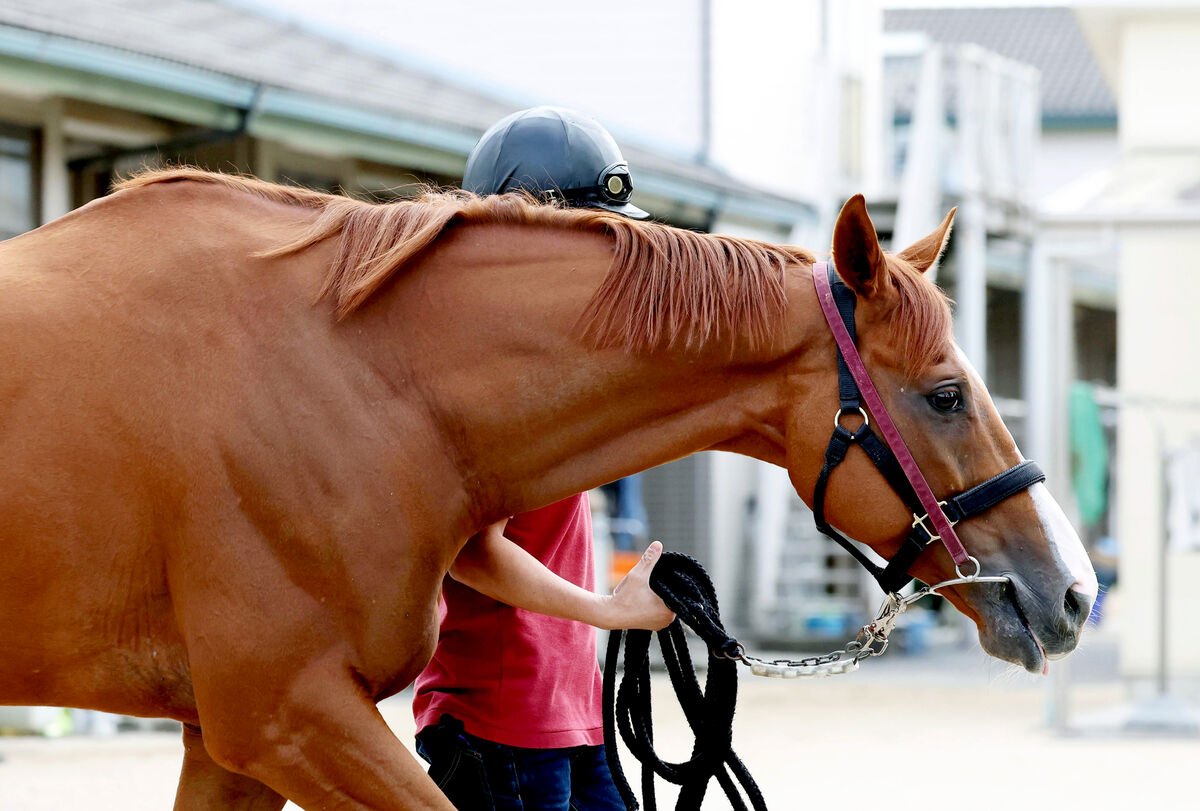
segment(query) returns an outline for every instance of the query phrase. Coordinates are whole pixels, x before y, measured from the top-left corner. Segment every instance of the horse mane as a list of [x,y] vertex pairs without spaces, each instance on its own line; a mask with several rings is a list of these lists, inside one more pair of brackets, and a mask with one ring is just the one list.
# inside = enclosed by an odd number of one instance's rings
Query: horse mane
[[[190,166],[144,171],[118,183],[115,190],[135,189],[162,182],[197,181],[280,203],[318,210],[319,217],[299,236],[260,255],[268,258],[290,255],[330,238],[340,237],[337,253],[317,298],[332,300],[337,318],[344,319],[364,305],[386,282],[421,256],[447,230],[459,224],[479,223],[571,229],[605,235],[613,241],[613,259],[608,272],[578,321],[581,334],[598,347],[614,347],[637,353],[678,346],[696,350],[722,337],[745,336],[753,347],[768,342],[786,305],[785,274],[790,265],[810,265],[815,257],[803,249],[736,237],[694,232],[657,223],[631,220],[606,211],[542,204],[525,193],[480,197],[465,191],[427,189],[417,198],[380,203],[269,182],[246,176],[210,172]],[[899,270],[900,326],[910,359],[929,358],[942,350],[949,330],[949,309],[938,291],[910,268]]]
[[301,235],[262,254],[270,258],[292,254],[327,239],[340,236],[338,251],[318,297],[332,300],[338,318],[344,318],[362,306],[395,274],[402,271],[455,224],[482,223],[556,227],[605,234],[614,241],[614,257],[608,273],[581,316],[580,329],[599,347],[621,347],[635,353],[677,344],[696,349],[723,335],[747,335],[753,344],[767,340],[785,304],[784,276],[787,265],[812,261],[811,255],[798,248],[780,247],[753,240],[692,232],[655,223],[634,221],[602,210],[541,205],[528,195],[512,194],[481,197],[463,191],[429,190],[415,199],[378,203],[262,181],[256,178],[207,172],[193,167],[147,171],[122,181],[116,189],[132,189],[156,183],[190,180],[211,183],[273,201],[319,210],[319,218]]

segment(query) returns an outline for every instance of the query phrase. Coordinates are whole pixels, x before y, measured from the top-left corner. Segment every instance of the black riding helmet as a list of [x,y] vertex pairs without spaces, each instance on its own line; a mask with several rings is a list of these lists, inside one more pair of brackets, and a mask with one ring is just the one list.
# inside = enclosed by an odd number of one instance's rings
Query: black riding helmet
[[496,123],[481,138],[468,157],[462,188],[483,195],[522,190],[547,198],[561,198],[570,206],[602,208],[637,220],[650,216],[629,202],[633,187],[628,166],[612,136],[594,119],[564,108],[541,106],[517,112]]

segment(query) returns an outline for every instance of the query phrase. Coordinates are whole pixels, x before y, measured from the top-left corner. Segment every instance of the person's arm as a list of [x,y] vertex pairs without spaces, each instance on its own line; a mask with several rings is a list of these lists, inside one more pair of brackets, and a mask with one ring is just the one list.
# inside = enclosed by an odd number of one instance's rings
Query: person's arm
[[508,605],[559,618],[576,620],[605,629],[637,629],[658,630],[671,623],[675,616],[649,587],[649,576],[662,551],[661,543],[653,542],[637,564],[616,587],[612,595],[595,594],[560,577],[513,541],[503,535],[505,521],[488,527],[470,539],[460,552],[450,569],[450,576],[471,588]]

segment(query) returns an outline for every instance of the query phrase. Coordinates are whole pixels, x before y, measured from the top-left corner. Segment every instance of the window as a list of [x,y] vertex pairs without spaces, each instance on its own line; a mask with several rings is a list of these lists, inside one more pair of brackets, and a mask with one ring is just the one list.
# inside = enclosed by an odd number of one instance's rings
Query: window
[[37,201],[35,179],[35,161],[36,143],[33,131],[0,123],[0,239],[6,239],[28,231],[37,225]]

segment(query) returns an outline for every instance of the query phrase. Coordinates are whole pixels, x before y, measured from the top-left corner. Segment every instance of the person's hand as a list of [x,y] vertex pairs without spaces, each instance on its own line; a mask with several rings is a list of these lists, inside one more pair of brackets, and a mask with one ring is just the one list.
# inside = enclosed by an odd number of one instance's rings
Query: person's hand
[[605,624],[610,629],[640,629],[656,631],[668,626],[676,616],[650,587],[649,582],[651,572],[661,556],[663,548],[661,543],[656,541],[651,543],[632,570],[618,583],[611,596],[607,598],[610,621]]

